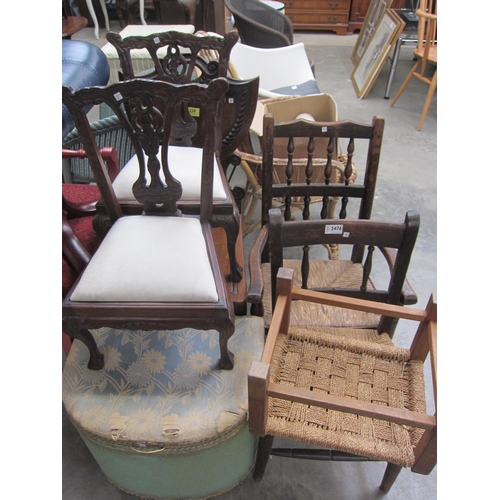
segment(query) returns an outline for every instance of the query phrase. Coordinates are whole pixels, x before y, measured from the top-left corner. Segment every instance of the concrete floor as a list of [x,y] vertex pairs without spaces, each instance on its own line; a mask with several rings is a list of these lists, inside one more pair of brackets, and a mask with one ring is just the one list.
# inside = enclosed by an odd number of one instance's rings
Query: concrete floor
[[[393,109],[384,96],[389,67],[387,62],[366,100],[358,100],[350,79],[353,68],[350,56],[357,37],[353,35],[342,37],[327,33],[297,32],[294,42],[304,42],[310,59],[314,60],[317,82],[322,92],[332,95],[337,104],[340,118],[370,123],[374,115],[379,114],[386,120],[380,167],[372,218],[387,221],[402,222],[406,211],[413,208],[421,214],[421,226],[408,277],[419,298],[418,307],[424,307],[430,294],[437,292],[437,141],[436,112],[437,93],[432,102],[422,132],[416,129],[428,87],[419,81],[412,82]],[[323,500],[371,500],[384,498],[388,500],[431,500],[437,497],[437,466],[429,476],[421,476],[404,469],[389,493],[384,496],[378,489],[386,464],[375,463],[318,462],[271,457],[264,479],[259,485],[249,476],[236,488],[218,497],[222,500],[236,499]],[[63,446],[62,450],[63,498],[69,500],[111,500],[136,498],[117,489],[109,483],[76,431],[68,420],[63,409]],[[392,98],[413,64],[412,57],[413,46],[403,46],[391,93]],[[100,40],[95,40],[92,28],[86,28],[72,38],[86,40],[101,46],[105,44],[105,30],[101,30]],[[408,347],[410,327],[403,321],[394,339],[397,344]],[[253,242],[254,234],[245,239],[246,253]],[[111,28],[120,31],[117,21],[111,21]],[[356,165],[361,175],[364,166]],[[429,394],[429,405],[433,404]]]

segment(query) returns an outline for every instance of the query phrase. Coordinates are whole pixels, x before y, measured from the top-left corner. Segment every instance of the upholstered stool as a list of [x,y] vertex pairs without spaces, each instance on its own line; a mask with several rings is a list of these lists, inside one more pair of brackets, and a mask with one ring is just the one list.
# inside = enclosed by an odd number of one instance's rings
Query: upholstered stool
[[93,331],[100,351],[105,356],[104,369],[97,371],[88,370],[88,349],[75,339],[63,371],[63,403],[70,418],[107,478],[119,488],[141,497],[183,499],[203,498],[219,494],[236,486],[253,467],[256,445],[255,438],[248,433],[247,414],[248,407],[247,375],[251,362],[260,359],[264,343],[264,326],[262,318],[246,316],[236,318],[236,330],[229,343],[235,362],[233,370],[217,370],[220,356],[218,332],[212,330],[207,332],[188,329],[173,331],[130,331],[105,328]]

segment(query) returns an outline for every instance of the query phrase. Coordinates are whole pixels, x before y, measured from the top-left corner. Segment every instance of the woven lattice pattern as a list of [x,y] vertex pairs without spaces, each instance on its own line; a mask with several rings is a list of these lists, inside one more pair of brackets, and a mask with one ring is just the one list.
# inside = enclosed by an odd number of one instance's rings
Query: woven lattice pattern
[[[378,315],[303,301],[292,301],[290,317],[290,324],[294,326],[329,326],[333,327],[342,326],[354,328],[376,328],[381,320]],[[311,260],[308,284],[308,288],[323,287],[358,288],[361,286],[363,269],[360,264],[354,264],[349,260]],[[264,290],[263,295],[264,317],[265,325],[269,327],[272,316],[271,281],[270,263],[263,263],[262,268],[264,280]],[[298,288],[302,287],[301,272],[301,260],[284,259],[283,267],[294,269],[293,286]],[[368,288],[373,289],[373,284],[369,281]]]
[[[271,364],[270,381],[322,393],[346,397],[376,404],[425,413],[425,393],[422,361],[409,361],[409,350],[394,347],[387,334],[380,335],[374,343],[369,334],[354,330],[347,336],[308,329],[292,328],[287,336],[281,334],[278,339]],[[269,398],[269,415],[266,430],[268,434],[384,461],[407,467],[413,466],[414,461],[413,446],[422,431],[376,419],[349,414],[294,402]]]

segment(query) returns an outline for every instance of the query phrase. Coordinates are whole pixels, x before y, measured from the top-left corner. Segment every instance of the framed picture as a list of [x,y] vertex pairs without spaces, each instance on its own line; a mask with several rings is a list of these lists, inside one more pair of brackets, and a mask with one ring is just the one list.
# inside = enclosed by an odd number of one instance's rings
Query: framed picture
[[363,53],[380,20],[386,11],[392,4],[392,0],[372,0],[367,13],[351,56],[351,59],[356,67],[359,62]]
[[367,96],[388,57],[390,52],[402,31],[405,25],[404,21],[392,10],[388,8],[383,15],[375,29],[358,63],[351,76],[352,81],[358,97],[363,98]]

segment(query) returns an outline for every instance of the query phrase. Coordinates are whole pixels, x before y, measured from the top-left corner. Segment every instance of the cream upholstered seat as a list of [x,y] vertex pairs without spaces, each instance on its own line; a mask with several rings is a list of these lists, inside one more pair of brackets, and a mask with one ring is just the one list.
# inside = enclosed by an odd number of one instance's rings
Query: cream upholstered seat
[[[180,181],[182,185],[182,195],[179,201],[199,201],[200,197],[202,165],[202,148],[189,147],[169,146],[169,167],[174,177]],[[135,154],[121,170],[113,183],[113,187],[119,201],[126,201],[135,200],[132,190],[132,186],[138,176],[139,170],[139,166],[137,157]],[[214,168],[213,197],[214,201],[220,200],[225,200],[227,197],[220,171],[217,167],[216,159],[214,156]]]
[[115,485],[131,493],[148,498],[203,498],[223,492],[239,483],[253,466],[257,439],[249,434],[247,418],[248,406],[247,375],[251,362],[260,359],[264,344],[264,330],[262,318],[246,316],[236,318],[235,333],[230,340],[230,347],[235,356],[234,369],[230,371],[218,369],[218,334],[216,330],[200,331],[192,329],[140,331],[109,328],[92,330],[104,357],[104,369],[97,372],[87,369],[89,353],[83,344],[76,339],[67,358],[62,377],[63,401],[65,410],[104,473]]
[[[200,302],[217,303],[218,297],[214,276],[205,247],[205,241],[199,220],[185,217],[181,218],[130,215],[119,219],[110,229],[94,258],[92,258],[71,296],[73,302],[89,301],[104,302],[108,301],[127,302]],[[176,241],[176,247],[172,246],[171,241]],[[112,257],[119,254],[119,260]]]
[[[227,347],[228,340],[234,332],[234,309],[217,258],[211,228],[212,213],[215,130],[217,126],[218,103],[227,90],[227,81],[223,79],[212,80],[208,86],[197,84],[175,85],[160,81],[136,79],[102,87],[90,87],[73,92],[63,86],[63,101],[70,111],[79,133],[107,214],[104,240],[63,302],[63,327],[67,334],[84,342],[90,350],[90,368],[102,369],[102,355],[90,330],[102,327],[124,327],[143,330],[191,327],[200,330],[216,329],[220,336],[221,368],[233,368],[233,358]],[[124,215],[106,170],[84,107],[103,102],[111,107],[128,135],[138,159],[137,177],[132,189],[137,203],[142,209],[142,215]],[[177,104],[194,103],[204,113],[202,156],[200,181],[200,207],[198,216],[183,215],[177,204],[183,192],[182,185],[170,171],[169,162],[170,134]],[[95,218],[94,225],[103,221]]]

